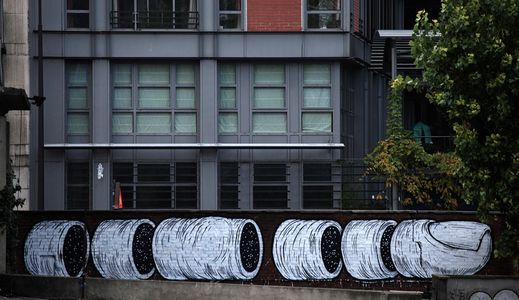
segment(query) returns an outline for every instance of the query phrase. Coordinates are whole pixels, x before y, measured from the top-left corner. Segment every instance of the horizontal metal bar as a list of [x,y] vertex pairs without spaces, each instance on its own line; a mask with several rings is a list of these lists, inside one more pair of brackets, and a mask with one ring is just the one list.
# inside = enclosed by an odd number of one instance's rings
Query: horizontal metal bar
[[343,143],[64,143],[62,144],[45,144],[44,149],[341,149],[346,147]]

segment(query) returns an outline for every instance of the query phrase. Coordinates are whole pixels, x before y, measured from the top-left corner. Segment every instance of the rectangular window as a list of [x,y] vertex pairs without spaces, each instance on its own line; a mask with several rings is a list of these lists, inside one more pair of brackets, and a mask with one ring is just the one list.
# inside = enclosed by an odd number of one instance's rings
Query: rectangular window
[[302,126],[302,132],[307,133],[327,133],[332,132],[332,111],[331,88],[331,66],[328,64],[305,64],[303,67],[303,105],[301,122]]
[[307,24],[307,28],[312,29],[333,29],[340,28],[341,24],[341,13],[340,0],[307,0],[306,2]]
[[254,164],[254,171],[253,178],[254,176],[253,197],[253,207],[256,209],[284,209],[288,207],[288,188],[287,175],[288,177],[287,166],[284,164]]
[[142,208],[154,209],[161,208],[185,208],[196,209],[198,201],[197,181],[198,177],[197,163],[183,163],[179,162],[172,164],[167,163],[163,164],[157,163],[139,163],[117,162],[113,164],[113,178],[114,182],[119,183],[123,199],[123,208],[127,209]]
[[221,162],[219,165],[219,191],[220,209],[239,209],[239,164],[232,162]]
[[286,133],[288,129],[286,108],[287,106],[285,98],[286,91],[285,82],[285,65],[255,65],[254,68],[253,104],[252,123],[254,133]]
[[334,187],[332,183],[332,166],[328,163],[303,163],[303,185],[302,189],[303,207],[305,209],[333,209]]
[[236,69],[238,67],[234,64],[220,64],[218,71],[219,93],[218,133],[223,134],[234,134],[238,132],[238,118],[237,95],[237,88]]
[[71,62],[66,64],[66,78],[67,84],[66,100],[67,116],[66,129],[67,135],[89,135],[89,126],[90,88],[90,64],[86,63],[81,63]]
[[90,195],[90,190],[89,177],[90,171],[88,162],[67,162],[66,178],[67,182],[66,189],[66,208],[71,210],[76,209],[89,209]]
[[113,0],[113,10],[110,15],[112,28],[131,28],[136,30],[141,28],[160,29],[194,29],[198,28],[198,21],[197,0]]
[[241,0],[219,0],[219,23],[220,29],[242,29],[242,15]]
[[83,28],[87,29],[90,27],[89,20],[89,15],[90,9],[89,4],[89,0],[67,0],[66,3],[67,7],[66,10],[67,28]]
[[169,135],[173,133],[180,134],[196,134],[197,129],[196,92],[195,64],[147,64],[112,64],[112,133],[116,135],[141,134],[154,134]]

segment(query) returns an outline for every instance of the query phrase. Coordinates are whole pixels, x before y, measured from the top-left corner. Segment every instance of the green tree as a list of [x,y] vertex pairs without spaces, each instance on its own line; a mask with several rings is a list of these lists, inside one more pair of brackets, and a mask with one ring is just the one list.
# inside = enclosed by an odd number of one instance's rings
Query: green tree
[[456,174],[462,186],[462,197],[468,201],[475,201],[478,205],[478,212],[483,221],[489,221],[491,211],[498,211],[504,214],[506,229],[498,241],[494,254],[499,257],[513,257],[516,268],[519,268],[519,123],[518,119],[519,113],[519,0],[443,0],[438,20],[430,20],[425,12],[420,12],[417,16],[412,45],[413,56],[418,67],[423,68],[422,79],[427,86],[427,97],[431,102],[440,106],[447,112],[455,133],[455,154],[461,159]]

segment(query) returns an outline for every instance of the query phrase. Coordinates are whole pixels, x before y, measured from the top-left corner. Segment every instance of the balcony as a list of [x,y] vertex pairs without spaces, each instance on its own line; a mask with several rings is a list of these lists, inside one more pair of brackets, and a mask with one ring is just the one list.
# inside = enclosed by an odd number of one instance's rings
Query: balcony
[[110,22],[113,29],[131,29],[135,30],[144,29],[187,29],[194,30],[198,29],[199,23],[199,13],[196,11],[110,11]]

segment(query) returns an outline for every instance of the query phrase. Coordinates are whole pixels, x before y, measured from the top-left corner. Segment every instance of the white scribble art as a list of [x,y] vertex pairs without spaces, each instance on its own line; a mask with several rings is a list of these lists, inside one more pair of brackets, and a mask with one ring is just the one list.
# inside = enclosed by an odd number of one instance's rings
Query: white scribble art
[[119,279],[149,279],[154,273],[155,269],[153,263],[151,244],[153,235],[154,223],[147,219],[132,219],[130,220],[107,220],[100,223],[96,230],[92,240],[92,256],[95,267],[104,278]]
[[492,297],[485,292],[476,292],[470,296],[469,300],[492,300]]
[[100,180],[104,177],[104,169],[102,164],[100,163],[98,163],[97,170],[97,179]]
[[76,221],[64,220],[41,221],[33,226],[26,239],[24,247],[24,257],[25,265],[30,274],[40,276],[48,276],[77,277],[81,276],[88,260],[89,252],[89,235],[84,223]]
[[471,296],[468,300],[519,300],[519,298],[515,292],[511,290],[506,289],[498,292],[493,298],[488,294],[485,292],[480,291],[473,294]]
[[487,263],[491,255],[492,245],[492,240],[489,227],[482,223],[467,221],[456,221],[436,222],[432,220],[407,220],[402,222],[396,227],[391,240],[391,255],[393,263],[399,273],[406,277],[431,278],[433,274],[446,275],[472,275],[482,269]]
[[348,223],[343,232],[342,241],[342,255],[347,272],[352,276],[358,279],[365,280],[378,280],[392,278],[398,275],[391,261],[391,254],[389,253],[391,236],[395,227],[398,222],[391,220],[355,220]]
[[246,219],[233,219],[218,217],[205,217],[194,219],[184,219],[174,218],[166,219],[157,226],[153,239],[153,256],[157,270],[165,279],[176,280],[201,279],[206,280],[222,280],[231,279],[248,280],[253,278],[257,275],[262,261],[263,249],[263,242],[260,230],[254,221]]
[[340,255],[340,243],[341,227],[338,222],[327,220],[303,220],[291,219],[283,222],[276,231],[273,244],[273,256],[276,267],[283,277],[290,280],[319,280],[332,279],[338,276],[342,267]]

